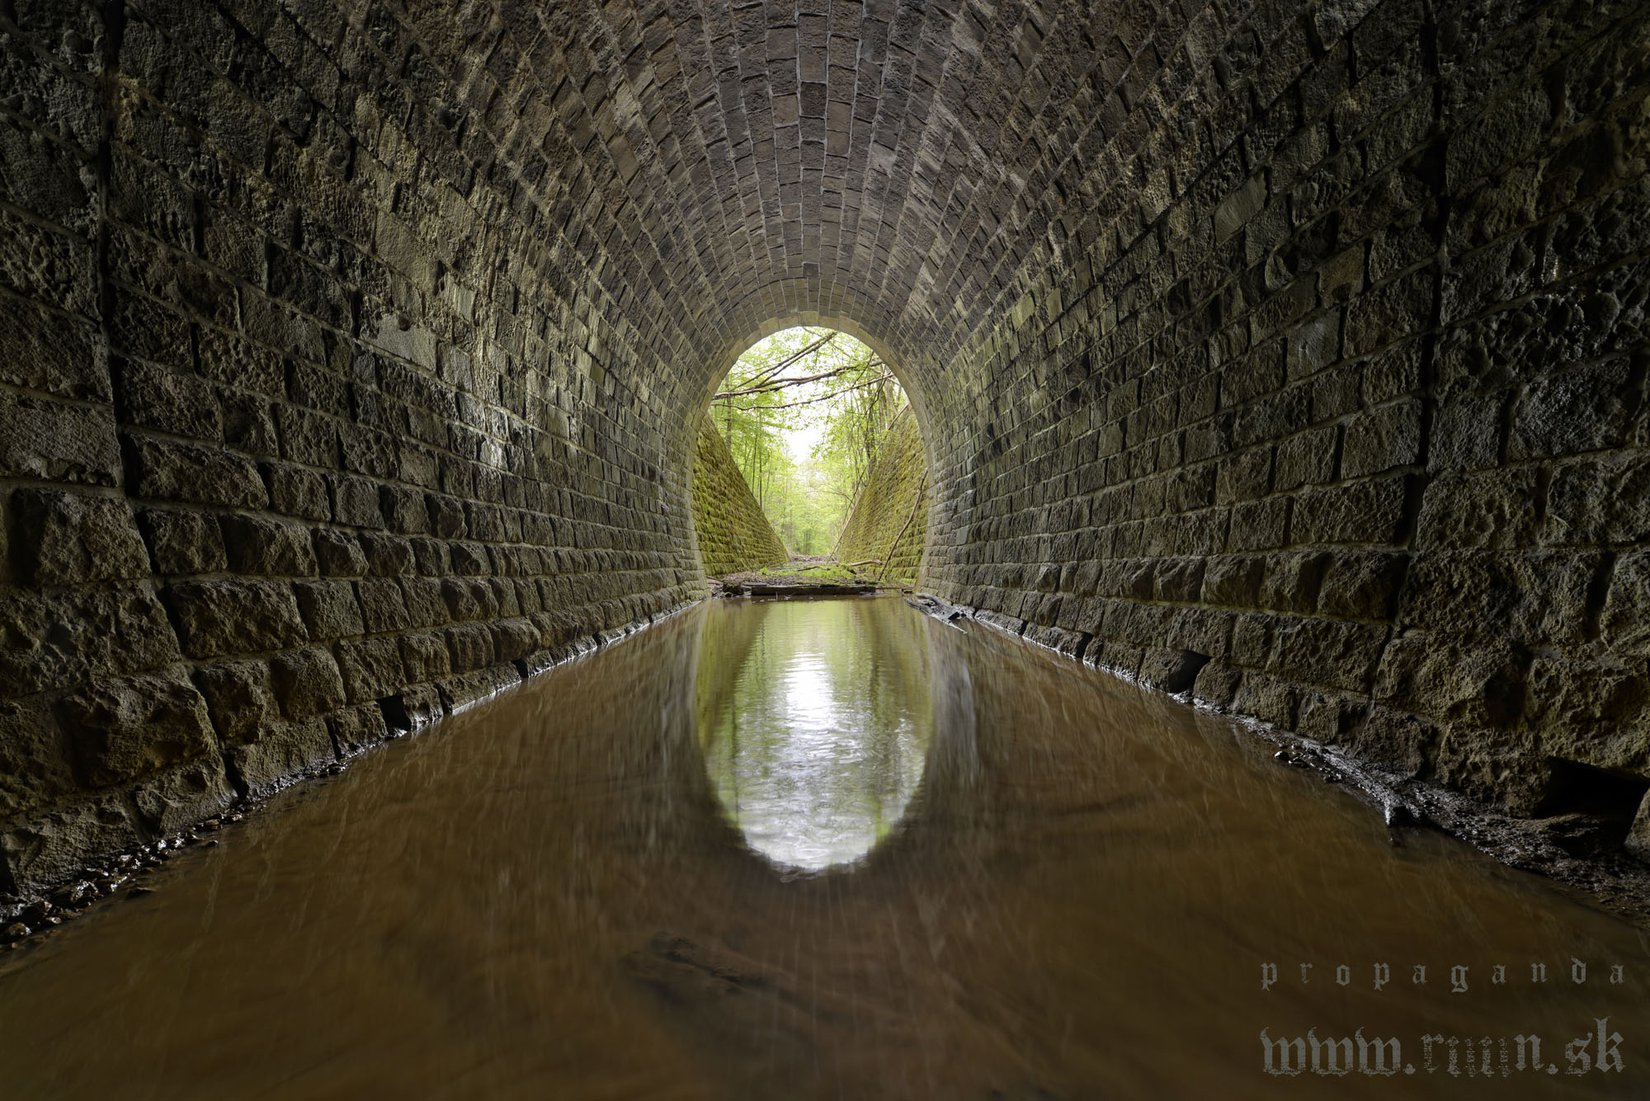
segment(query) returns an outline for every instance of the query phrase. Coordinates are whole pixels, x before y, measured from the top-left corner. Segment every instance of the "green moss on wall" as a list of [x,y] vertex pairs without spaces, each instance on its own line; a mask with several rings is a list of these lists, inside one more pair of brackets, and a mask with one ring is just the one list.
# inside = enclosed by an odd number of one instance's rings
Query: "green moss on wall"
[[[847,522],[837,550],[837,560],[848,563],[877,559],[886,563],[882,575],[885,580],[914,585],[921,566],[931,492],[921,434],[914,416],[907,409],[895,422]],[[874,574],[875,567],[862,571]]]
[[737,467],[725,442],[707,418],[701,422],[696,444],[692,497],[692,507],[704,569],[708,575],[717,576],[782,564],[788,560],[788,553],[766,518]]

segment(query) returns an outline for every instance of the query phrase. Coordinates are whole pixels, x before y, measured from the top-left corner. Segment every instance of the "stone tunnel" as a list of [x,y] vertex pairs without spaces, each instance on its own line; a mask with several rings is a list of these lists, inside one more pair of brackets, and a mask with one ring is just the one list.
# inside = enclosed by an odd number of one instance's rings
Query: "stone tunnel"
[[888,0],[461,0],[0,0],[0,845],[7,891],[52,884],[102,856],[199,821],[700,597],[706,584],[687,495],[696,434],[715,384],[752,340],[794,323],[828,325],[864,338],[897,370],[921,425],[934,485],[920,588],[1047,646],[1518,814],[1632,811],[1650,783],[1650,178],[1650,4],[1613,0],[1159,0],[1155,4]]

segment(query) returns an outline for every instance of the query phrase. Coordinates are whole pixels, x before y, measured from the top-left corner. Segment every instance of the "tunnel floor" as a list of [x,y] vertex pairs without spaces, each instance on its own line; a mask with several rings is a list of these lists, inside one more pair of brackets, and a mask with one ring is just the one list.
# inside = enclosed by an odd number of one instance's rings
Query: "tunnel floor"
[[[0,1097],[608,1098],[1621,1097],[1650,1095],[1641,1049],[1650,1034],[1642,933],[1563,892],[1434,832],[1389,830],[1354,797],[1286,767],[1240,728],[1002,635],[925,618],[894,597],[823,601],[712,601],[354,763],[344,775],[285,794],[263,813],[160,869],[150,894],[100,906],[44,942],[0,960]],[[1401,1041],[1400,1082],[1372,1072],[1276,1074],[1307,1041],[1355,1037]],[[1498,1042],[1540,1035],[1542,1066],[1502,1066]]]

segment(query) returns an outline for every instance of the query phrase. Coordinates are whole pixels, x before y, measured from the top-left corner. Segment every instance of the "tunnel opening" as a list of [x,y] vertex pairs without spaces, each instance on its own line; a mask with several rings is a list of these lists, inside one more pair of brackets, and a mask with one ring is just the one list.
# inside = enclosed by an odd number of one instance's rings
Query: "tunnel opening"
[[904,388],[882,352],[844,330],[815,325],[783,328],[751,344],[731,365],[711,395],[697,434],[691,502],[706,573],[716,579],[761,572],[813,582],[914,586],[923,564],[931,481],[920,427]]

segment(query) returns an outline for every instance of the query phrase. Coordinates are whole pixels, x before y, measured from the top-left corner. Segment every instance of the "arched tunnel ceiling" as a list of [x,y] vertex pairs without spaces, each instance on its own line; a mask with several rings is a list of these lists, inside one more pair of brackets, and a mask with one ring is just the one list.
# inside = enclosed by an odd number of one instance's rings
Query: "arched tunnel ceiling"
[[606,255],[602,281],[642,345],[710,370],[728,365],[727,350],[791,318],[848,320],[892,347],[918,393],[1014,288],[1027,260],[1072,231],[1067,206],[1085,188],[1098,151],[1117,134],[1142,86],[1159,68],[1157,41],[1174,50],[1187,26],[1178,6],[1160,15],[1131,5],[927,4],[914,0],[790,3],[553,3],[503,0],[466,5],[457,21],[428,11],[428,41],[444,41],[470,90],[539,221],[580,233],[575,249]]

